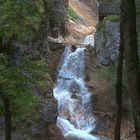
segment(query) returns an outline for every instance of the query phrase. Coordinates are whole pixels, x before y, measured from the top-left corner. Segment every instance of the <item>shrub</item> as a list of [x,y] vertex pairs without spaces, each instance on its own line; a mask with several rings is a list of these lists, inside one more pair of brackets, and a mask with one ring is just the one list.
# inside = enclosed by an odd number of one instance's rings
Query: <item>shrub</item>
[[67,14],[68,18],[72,20],[79,19],[80,18],[77,14],[72,8],[68,8],[68,10]]

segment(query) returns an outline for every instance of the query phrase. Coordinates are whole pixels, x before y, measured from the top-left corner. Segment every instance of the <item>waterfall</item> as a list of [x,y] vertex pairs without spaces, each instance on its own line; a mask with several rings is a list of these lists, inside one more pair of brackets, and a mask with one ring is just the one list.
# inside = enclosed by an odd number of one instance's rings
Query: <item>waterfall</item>
[[95,127],[95,119],[93,116],[92,111],[91,98],[91,94],[88,90],[85,85],[84,79],[85,75],[84,51],[84,48],[75,48],[71,46],[66,46],[63,54],[61,60],[58,70],[58,76],[55,88],[54,89],[54,97],[57,99],[58,103],[58,107],[59,115],[57,119],[57,124],[59,128],[60,128],[63,134],[66,138],[74,138],[74,140],[99,140],[99,138],[91,135],[90,133]]
[[86,36],[84,40],[83,44],[92,46],[93,48],[95,43],[94,38],[94,34],[92,34],[87,36]]

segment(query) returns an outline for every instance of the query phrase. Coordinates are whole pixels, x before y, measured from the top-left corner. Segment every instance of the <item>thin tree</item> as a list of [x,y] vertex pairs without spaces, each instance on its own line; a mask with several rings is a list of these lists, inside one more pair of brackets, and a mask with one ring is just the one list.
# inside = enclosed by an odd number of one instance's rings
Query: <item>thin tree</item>
[[139,61],[138,52],[137,41],[136,22],[136,15],[135,0],[122,0],[122,26],[123,34],[124,48],[126,64],[126,73],[127,77],[128,91],[130,98],[132,106],[133,115],[134,119],[134,123],[135,127],[136,135],[137,140],[140,140],[140,82]]
[[[12,127],[11,116],[12,116],[11,113],[10,106],[10,102],[8,97],[7,94],[6,94],[3,92],[1,86],[0,88],[0,97],[2,101],[3,105],[4,114],[5,126],[5,140],[11,140],[11,125]],[[14,51],[10,49],[12,48],[7,46],[9,45],[3,45],[2,40],[2,38],[0,38],[0,53],[2,53],[6,55],[9,55]],[[1,60],[0,62],[1,64]]]
[[120,29],[120,34],[121,32],[120,39],[120,44],[119,53],[119,57],[117,70],[116,79],[117,77],[116,86],[116,96],[117,110],[117,114],[115,123],[114,136],[114,140],[120,140],[121,131],[121,127],[122,113],[122,93],[123,95],[122,87],[123,81],[122,77],[123,71],[123,66],[124,50],[124,46],[122,37],[123,35],[122,28],[122,24],[123,24],[121,20]]
[[11,140],[11,113],[9,100],[7,96],[1,92],[0,93],[2,100],[4,108],[4,112],[5,124],[5,140]]

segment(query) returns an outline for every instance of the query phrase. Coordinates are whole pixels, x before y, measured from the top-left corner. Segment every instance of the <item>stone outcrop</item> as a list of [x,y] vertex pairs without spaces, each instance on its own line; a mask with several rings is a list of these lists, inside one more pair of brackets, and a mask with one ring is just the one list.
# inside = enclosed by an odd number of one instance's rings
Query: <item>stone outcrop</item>
[[74,12],[75,10],[77,14],[78,12],[78,16],[79,15],[84,19],[82,20],[86,20],[87,22],[95,27],[97,25],[98,21],[98,13],[97,4],[95,0],[85,0],[87,1],[83,0],[77,0],[79,1],[75,0],[69,0],[69,4],[72,9],[74,9]]
[[61,133],[59,129],[56,125],[56,121],[58,114],[57,106],[58,106],[56,99],[55,100],[53,96],[53,92],[51,89],[42,100],[40,111],[41,111],[41,115],[39,120],[35,121],[34,120],[31,126],[31,134],[32,138],[30,139],[37,140],[42,140],[46,139],[53,140],[64,140],[64,138]]
[[[116,113],[117,108],[115,98],[115,72],[116,68],[112,66],[105,67],[98,64],[98,59],[96,55],[96,51],[95,48],[90,47],[86,49],[86,54],[85,59],[86,65],[85,63],[86,68],[85,75],[86,73],[85,79],[86,85],[92,95],[92,99],[93,113],[96,119],[96,127],[92,134],[96,135],[97,134],[101,136],[105,136],[108,140],[113,140],[114,130],[114,128]],[[131,140],[136,140],[134,133],[133,119],[130,117],[131,107],[129,99],[129,97],[126,91],[124,91],[123,98],[123,111],[122,130],[122,140],[127,140],[127,139]],[[128,129],[131,128],[133,129]]]
[[[38,96],[40,96],[41,100],[39,107],[39,111],[41,116],[36,120],[32,120],[30,131],[30,135],[29,139],[32,140],[46,140],[44,139],[53,140],[64,140],[64,138],[61,133],[59,129],[56,125],[56,121],[58,114],[57,106],[58,106],[57,102],[53,95],[52,86],[54,81],[55,81],[57,69],[60,59],[61,53],[62,55],[63,49],[64,48],[61,44],[49,43],[47,47],[42,46],[41,48],[37,49],[36,50],[37,54],[40,55],[45,58],[48,64],[48,69],[52,72],[49,72],[50,76],[47,81],[48,81],[48,90],[47,89],[46,93],[39,93]],[[49,19],[49,23],[47,26],[47,30],[49,31],[48,35],[50,35],[56,38],[61,34],[62,36],[65,29],[65,20],[67,17],[68,0],[49,0],[51,1],[46,0],[46,5],[49,15],[50,13],[50,18],[52,17],[53,19]],[[59,51],[55,51],[55,49],[57,50]]]
[[98,22],[98,10],[96,1],[94,0],[90,1],[92,0],[69,0],[69,5],[71,9],[73,9],[78,16],[79,17],[78,19],[68,20],[66,24],[66,29],[67,31],[65,37],[66,42],[73,44],[80,44],[83,40],[86,35],[88,35],[93,34],[96,30],[96,26]]
[[[89,90],[91,91],[92,95],[92,100],[94,112],[94,116],[96,117],[96,127],[93,133],[94,135],[97,134],[104,136],[111,140],[113,139],[114,132],[114,128],[116,113],[117,108],[115,98],[115,84],[116,78],[115,80],[116,62],[118,56],[120,36],[119,29],[119,22],[113,22],[109,20],[105,20],[102,26],[98,27],[97,31],[95,34],[95,46],[93,47],[87,47],[86,52],[85,61],[86,59],[86,84]],[[131,110],[131,105],[128,94],[125,87],[124,86],[123,103],[123,114],[121,138],[123,140],[129,139],[130,140],[136,140],[134,132],[133,117],[132,119],[130,114]],[[131,128],[133,129],[128,129]]]
[[107,21],[104,21],[104,23],[102,23],[101,27],[98,28],[96,33],[95,34],[95,47],[98,60],[98,63],[102,65],[107,66],[111,64],[117,60],[119,52],[120,33],[119,32],[119,22],[113,22],[109,20],[105,20]]
[[51,35],[51,36],[58,37],[59,34],[63,34],[63,33],[65,29],[65,22],[67,18],[68,1],[69,0],[46,0],[46,7],[48,11],[49,15],[48,14],[49,18],[49,31]]

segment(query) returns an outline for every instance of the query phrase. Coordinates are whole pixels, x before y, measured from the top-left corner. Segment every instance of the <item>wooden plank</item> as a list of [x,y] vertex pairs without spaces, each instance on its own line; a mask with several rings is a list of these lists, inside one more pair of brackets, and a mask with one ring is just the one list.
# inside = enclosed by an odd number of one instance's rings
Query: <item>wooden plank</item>
[[99,16],[101,16],[113,14],[119,14],[120,12],[120,4],[115,4],[111,2],[107,2],[105,3],[100,3],[99,10]]

